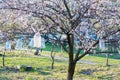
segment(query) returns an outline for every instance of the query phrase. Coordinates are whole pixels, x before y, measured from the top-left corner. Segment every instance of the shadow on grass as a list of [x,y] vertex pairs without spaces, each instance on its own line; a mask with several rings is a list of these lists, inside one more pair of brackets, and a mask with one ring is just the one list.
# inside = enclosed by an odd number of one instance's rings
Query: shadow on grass
[[55,58],[55,62],[62,63],[60,62],[65,62],[65,61],[61,59],[62,60],[56,59]]
[[82,70],[78,73],[86,75],[92,75],[93,73],[94,71],[95,73],[95,70],[87,69],[86,70]]
[[[38,73],[40,75],[51,75],[51,74],[48,70],[47,72],[45,68],[45,70],[41,68],[33,69],[29,71],[22,71],[16,68],[10,67],[0,67],[0,74],[7,73],[9,73],[13,72],[11,73],[23,72],[34,73]],[[9,80],[7,79],[1,79],[1,75],[0,77],[0,80]],[[7,77],[2,77],[5,78]]]
[[6,67],[0,67],[0,73],[7,72],[15,72],[15,73],[19,71],[19,70],[13,67],[9,67],[5,66]]
[[113,80],[113,77],[110,75],[105,75],[103,76],[98,76],[97,78],[101,80]]
[[51,68],[52,67],[40,67],[42,68],[37,68],[33,71],[40,74],[38,75],[44,75],[42,76],[47,75],[51,75],[51,73],[49,72]]
[[51,75],[51,73],[46,71],[40,71],[40,73],[39,71],[40,75]]
[[[93,76],[93,77],[96,77],[97,79],[100,79],[100,80],[113,80],[113,74],[109,74],[110,73],[102,74],[102,73],[100,73],[96,75],[94,74],[94,72],[96,73],[97,72],[100,71],[101,72],[101,71],[105,71],[105,70],[102,69],[101,70],[94,69],[93,71],[92,69],[84,69],[79,72],[79,74],[82,74],[87,76]],[[106,71],[108,71],[106,70]]]

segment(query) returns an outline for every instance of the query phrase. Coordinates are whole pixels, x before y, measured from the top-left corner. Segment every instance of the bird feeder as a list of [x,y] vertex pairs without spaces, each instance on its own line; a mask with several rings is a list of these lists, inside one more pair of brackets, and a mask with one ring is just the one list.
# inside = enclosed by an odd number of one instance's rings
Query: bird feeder
[[34,39],[34,47],[39,48],[41,48],[42,42],[41,44],[42,39],[41,41],[41,36],[39,32],[37,32],[36,34],[35,32]]
[[99,42],[99,48],[103,51],[105,51],[106,50],[105,45],[105,40],[104,39],[100,39]]
[[10,41],[7,41],[6,44],[6,50],[10,50],[11,49],[11,45]]
[[16,48],[17,50],[21,50],[22,48],[23,43],[22,42],[22,38],[17,40]]
[[45,48],[45,39],[43,38],[41,38],[41,47],[42,49]]
[[29,44],[29,47],[34,47],[34,39],[32,37]]

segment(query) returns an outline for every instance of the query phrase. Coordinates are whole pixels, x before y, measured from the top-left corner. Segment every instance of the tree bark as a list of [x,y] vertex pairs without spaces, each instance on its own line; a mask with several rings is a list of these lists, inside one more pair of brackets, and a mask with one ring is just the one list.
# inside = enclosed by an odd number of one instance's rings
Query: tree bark
[[4,54],[2,56],[2,62],[3,68],[5,65],[5,61],[4,56],[5,58],[5,51]]
[[53,54],[54,47],[54,43],[52,44],[51,53],[51,57],[52,61],[51,65],[51,69],[54,69],[54,61],[55,53]]
[[110,65],[108,63],[108,59],[109,55],[110,54],[106,53],[106,66]]
[[67,80],[73,80],[73,77],[76,65],[76,62],[71,62],[73,63],[69,63],[68,71]]
[[54,59],[52,59],[51,69],[54,69]]
[[68,71],[67,80],[73,80],[74,70],[75,72],[76,61],[73,60],[74,56],[73,47],[74,49],[74,35],[72,34],[68,34],[67,36],[69,48],[68,56],[69,54],[69,60]]

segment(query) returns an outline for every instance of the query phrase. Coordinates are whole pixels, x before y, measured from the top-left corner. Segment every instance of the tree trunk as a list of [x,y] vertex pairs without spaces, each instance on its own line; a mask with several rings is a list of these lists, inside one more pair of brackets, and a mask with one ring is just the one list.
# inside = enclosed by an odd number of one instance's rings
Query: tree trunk
[[5,61],[4,56],[5,58],[5,51],[4,54],[2,56],[2,62],[3,68],[5,65]]
[[108,59],[109,55],[110,54],[106,53],[106,66],[110,65],[108,63]]
[[76,65],[76,61],[75,63],[73,62],[74,63],[69,63],[68,71],[67,80],[73,80],[73,77]]
[[51,69],[54,69],[54,61],[55,53],[53,54],[54,47],[54,43],[52,44],[51,53],[51,57],[52,61],[51,65]]
[[54,69],[54,60],[52,60],[51,69]]
[[75,63],[73,59],[74,57],[73,47],[74,49],[73,45],[74,47],[74,35],[72,34],[68,34],[67,36],[69,48],[68,56],[69,54],[69,60],[68,71],[67,80],[73,80],[74,70],[75,72],[76,61]]

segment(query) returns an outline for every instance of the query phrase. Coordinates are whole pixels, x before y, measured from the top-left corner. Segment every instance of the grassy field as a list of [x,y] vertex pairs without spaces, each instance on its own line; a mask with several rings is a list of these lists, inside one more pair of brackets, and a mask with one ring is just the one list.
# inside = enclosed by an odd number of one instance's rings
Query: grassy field
[[[6,67],[2,67],[2,55],[0,58],[0,76],[0,80],[66,80],[67,73],[67,69],[68,65],[67,57],[65,55],[66,60],[63,59],[65,53],[58,53],[57,52],[56,57],[60,57],[55,59],[55,69],[52,70],[51,67],[51,63],[50,52],[46,52],[44,51],[41,56],[34,56],[34,55],[27,52],[26,55],[24,51],[13,51],[15,52],[6,53],[5,62]],[[105,66],[105,61],[106,59],[102,57],[89,56],[85,56],[81,61],[83,62],[78,62],[76,68],[74,78],[74,80],[120,80],[120,60],[113,59],[109,59],[109,62],[110,66]],[[18,69],[19,66],[31,66],[32,68],[32,70],[31,71],[27,71],[24,69]],[[94,63],[95,64],[90,64],[90,63]],[[46,55],[48,56],[45,56]]]

